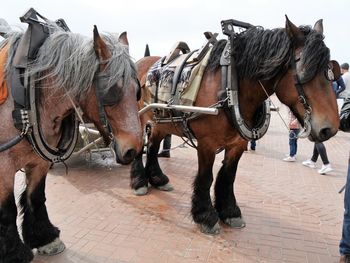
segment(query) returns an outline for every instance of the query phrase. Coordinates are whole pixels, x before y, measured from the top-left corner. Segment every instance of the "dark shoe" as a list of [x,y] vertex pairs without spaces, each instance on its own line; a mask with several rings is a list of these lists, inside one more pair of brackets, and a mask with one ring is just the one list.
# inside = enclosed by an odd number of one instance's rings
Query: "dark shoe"
[[350,263],[350,255],[342,255],[340,258],[339,263]]
[[159,156],[157,157],[170,158],[170,151],[163,151],[157,155]]

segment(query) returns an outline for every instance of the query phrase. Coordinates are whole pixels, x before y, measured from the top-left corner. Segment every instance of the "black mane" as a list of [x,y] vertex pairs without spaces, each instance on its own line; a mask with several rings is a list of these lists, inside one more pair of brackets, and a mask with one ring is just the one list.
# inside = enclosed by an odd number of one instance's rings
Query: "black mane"
[[[254,27],[236,35],[234,42],[235,44],[233,51],[239,79],[266,80],[272,79],[281,73],[289,67],[292,56],[291,41],[284,28],[266,30],[261,27]],[[323,41],[323,35],[316,32],[309,27],[303,26],[299,28],[306,37],[305,45],[302,52],[301,62],[305,71],[305,77],[307,81],[312,79],[318,72],[326,68],[329,60],[329,50],[325,45]],[[227,40],[220,40],[214,45],[208,65],[207,70],[216,70],[220,65],[220,58]]]

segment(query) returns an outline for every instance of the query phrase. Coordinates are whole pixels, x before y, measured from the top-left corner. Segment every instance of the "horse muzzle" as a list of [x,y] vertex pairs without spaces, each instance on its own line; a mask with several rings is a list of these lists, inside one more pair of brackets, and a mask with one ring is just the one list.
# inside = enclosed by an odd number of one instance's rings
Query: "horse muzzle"
[[114,140],[112,143],[112,146],[115,153],[116,161],[118,163],[124,165],[130,164],[135,158],[137,154],[137,152],[136,148],[127,148],[123,150],[119,147],[118,143]]
[[329,126],[325,126],[317,130],[316,132],[312,130],[310,134],[308,137],[310,140],[311,141],[318,142],[322,142],[327,140],[334,136],[337,132],[337,129],[333,127]]

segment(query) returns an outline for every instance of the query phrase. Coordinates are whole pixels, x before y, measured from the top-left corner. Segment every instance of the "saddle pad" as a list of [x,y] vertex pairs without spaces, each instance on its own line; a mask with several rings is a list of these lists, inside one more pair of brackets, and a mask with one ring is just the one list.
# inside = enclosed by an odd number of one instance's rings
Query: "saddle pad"
[[4,103],[6,100],[8,96],[8,90],[6,82],[6,77],[5,68],[7,56],[7,52],[6,50],[2,50],[2,51],[0,54],[0,64],[3,68],[0,72],[0,104]]
[[[173,79],[176,68],[181,62],[186,55],[181,55],[169,64],[162,67],[161,65],[164,58],[161,59],[154,64],[149,71],[146,78],[146,86],[150,91],[153,102],[166,103],[170,100]],[[196,99],[205,68],[207,66],[211,51],[210,49],[203,59],[198,62],[187,63],[181,73],[181,75],[177,84],[177,89],[180,95],[180,99],[179,104],[181,105],[192,106]],[[188,61],[192,61],[190,57]]]

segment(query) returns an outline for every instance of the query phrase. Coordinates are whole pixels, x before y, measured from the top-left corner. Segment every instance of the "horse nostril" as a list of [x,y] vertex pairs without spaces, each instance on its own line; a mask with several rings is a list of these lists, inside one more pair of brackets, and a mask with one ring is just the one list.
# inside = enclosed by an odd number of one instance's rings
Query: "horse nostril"
[[129,149],[124,155],[123,157],[124,161],[129,163],[130,162],[135,158],[137,153],[135,149]]
[[332,136],[332,132],[331,128],[323,128],[322,130],[321,128],[320,135],[320,136],[322,140],[326,140],[328,139]]

